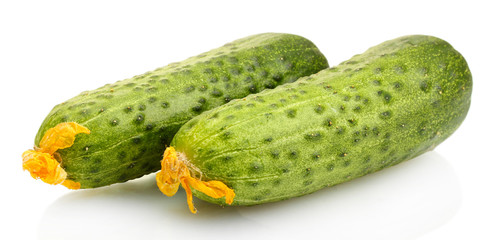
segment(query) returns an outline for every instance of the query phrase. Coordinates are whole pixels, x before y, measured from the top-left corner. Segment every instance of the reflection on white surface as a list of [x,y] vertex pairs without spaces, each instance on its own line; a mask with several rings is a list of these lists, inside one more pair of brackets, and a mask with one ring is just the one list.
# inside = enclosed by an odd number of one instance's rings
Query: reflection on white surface
[[196,238],[205,239],[224,239],[232,237],[236,239],[262,239],[272,237],[283,237],[291,239],[326,236],[332,239],[400,239],[415,239],[444,224],[454,216],[460,206],[461,194],[457,177],[448,161],[435,152],[430,152],[415,159],[364,177],[301,197],[280,202],[248,207],[228,207],[224,208],[195,199],[195,205],[198,210],[196,216],[188,211],[184,191],[179,191],[176,196],[169,198],[162,194],[157,188],[154,181],[154,174],[130,182],[97,189],[76,191],[67,194],[54,202],[45,212],[38,227],[39,239],[172,239]]

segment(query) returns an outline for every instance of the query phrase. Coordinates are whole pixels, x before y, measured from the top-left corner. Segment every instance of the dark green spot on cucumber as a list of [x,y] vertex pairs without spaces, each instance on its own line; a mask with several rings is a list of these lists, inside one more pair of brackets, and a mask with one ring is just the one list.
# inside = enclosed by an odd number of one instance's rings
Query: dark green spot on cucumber
[[321,139],[322,137],[322,135],[318,132],[312,132],[304,135],[305,139],[309,140],[310,141],[316,141]]
[[113,126],[117,126],[119,124],[119,120],[117,119],[113,119],[110,121],[110,125]]
[[295,118],[296,116],[296,110],[294,109],[288,109],[286,112],[286,116],[289,118]]
[[136,115],[136,116],[133,122],[136,124],[142,124],[144,121],[144,116],[143,114],[140,114]]

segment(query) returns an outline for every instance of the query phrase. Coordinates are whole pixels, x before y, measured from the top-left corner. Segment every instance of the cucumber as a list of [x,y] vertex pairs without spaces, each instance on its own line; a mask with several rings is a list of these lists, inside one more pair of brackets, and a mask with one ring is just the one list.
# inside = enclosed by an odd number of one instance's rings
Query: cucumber
[[177,63],[170,65],[90,91],[85,92],[54,107],[42,124],[35,139],[35,146],[39,146],[43,137],[48,130],[66,122],[75,123],[86,128],[84,132],[90,134],[78,134],[72,146],[57,150],[55,156],[61,167],[66,173],[67,179],[80,184],[80,188],[94,188],[134,179],[159,170],[161,155],[180,127],[194,116],[238,98],[296,80],[300,77],[310,75],[328,67],[326,59],[311,41],[296,35],[276,33],[266,33],[246,37],[227,44],[221,47]]
[[[472,89],[472,76],[465,60],[449,43],[431,36],[413,35],[390,40],[371,48],[361,55],[357,55],[337,66],[288,84],[234,101],[195,117],[180,129],[171,143],[180,159],[185,162],[193,176],[204,181],[219,181],[235,192],[232,205],[251,205],[277,201],[299,196],[354,179],[413,158],[432,149],[453,133],[465,118],[469,108]],[[213,198],[193,188],[193,194],[206,201],[221,204],[225,202],[221,195]],[[224,195],[232,197],[227,191]]]

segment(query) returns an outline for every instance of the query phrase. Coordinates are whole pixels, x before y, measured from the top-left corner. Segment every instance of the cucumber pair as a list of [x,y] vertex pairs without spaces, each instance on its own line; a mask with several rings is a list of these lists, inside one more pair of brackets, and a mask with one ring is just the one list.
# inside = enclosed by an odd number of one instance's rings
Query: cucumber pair
[[418,35],[401,37],[381,44],[332,68],[328,68],[327,61],[312,42],[298,35],[267,33],[252,36],[235,41],[222,47],[177,63],[91,91],[85,92],[55,107],[42,124],[35,141],[36,148],[23,154],[24,167],[35,177],[52,184],[62,184],[70,188],[93,188],[126,181],[162,169],[157,175],[157,183],[162,192],[171,197],[181,184],[187,193],[190,210],[195,212],[192,202],[192,194],[207,201],[221,204],[250,205],[281,200],[310,193],[322,188],[350,180],[415,157],[433,148],[443,141],[457,129],[467,114],[472,88],[472,78],[465,59],[446,42],[434,37]]

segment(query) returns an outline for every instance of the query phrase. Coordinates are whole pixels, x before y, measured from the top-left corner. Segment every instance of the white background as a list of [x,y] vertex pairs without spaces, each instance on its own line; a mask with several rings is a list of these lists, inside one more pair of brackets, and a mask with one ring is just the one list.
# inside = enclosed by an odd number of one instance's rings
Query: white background
[[[202,239],[265,239],[271,237],[290,239],[308,238],[349,239],[493,239],[494,190],[493,123],[493,51],[492,8],[487,1],[308,1],[175,1],[168,3],[161,1],[42,1],[0,1],[0,92],[1,102],[0,133],[1,163],[0,172],[1,212],[0,239],[181,239],[198,237]],[[197,215],[188,213],[183,190],[172,198],[165,197],[154,187],[153,174],[136,181],[92,190],[71,191],[59,186],[52,186],[33,179],[21,169],[21,153],[31,147],[39,125],[53,106],[81,92],[139,74],[198,54],[245,36],[264,32],[283,32],[301,35],[313,41],[327,57],[331,67],[383,41],[409,34],[429,34],[445,39],[465,56],[473,73],[474,85],[471,110],[462,126],[447,140],[433,151],[389,169],[306,196],[281,202],[251,207],[220,207],[196,200]]]

